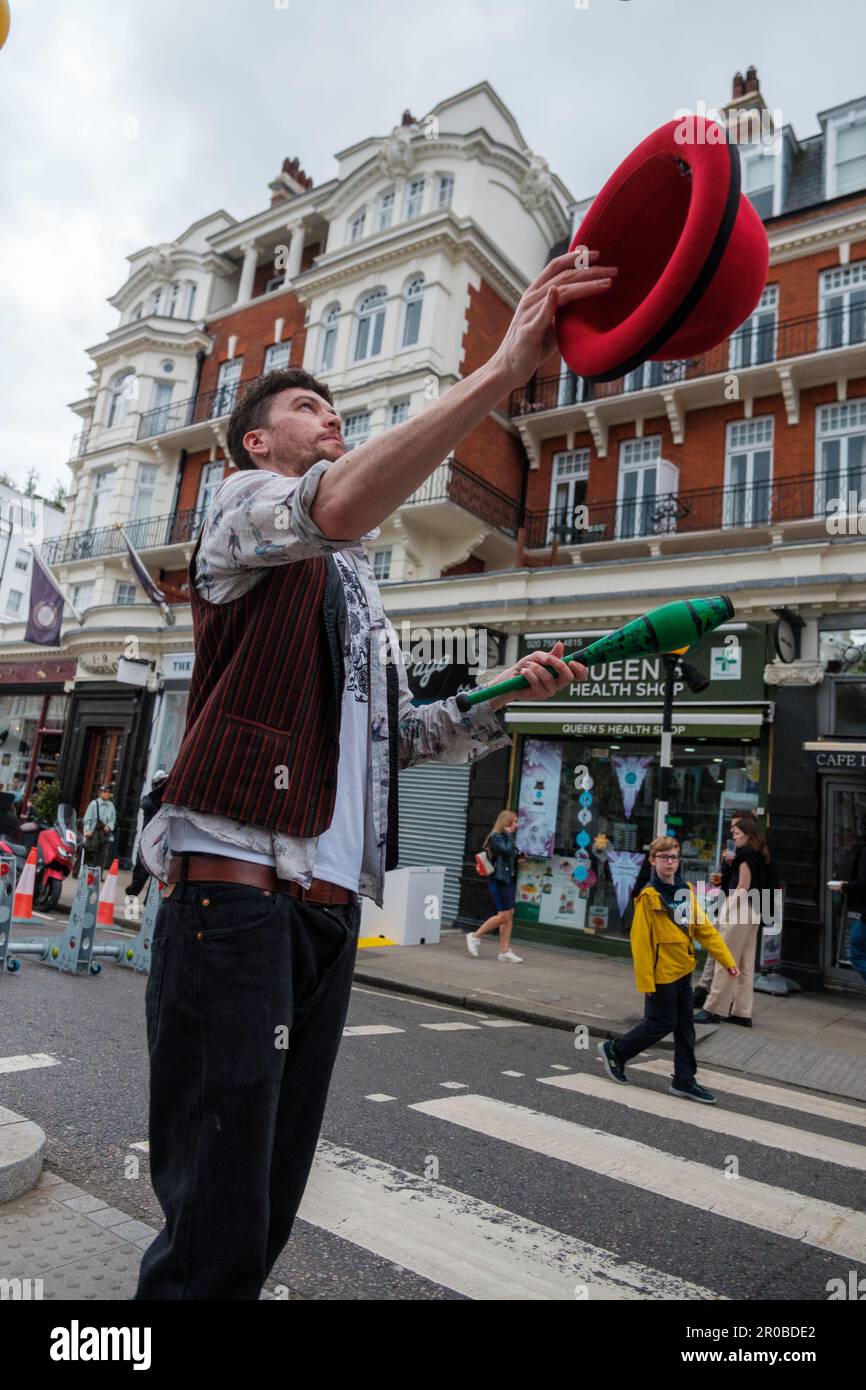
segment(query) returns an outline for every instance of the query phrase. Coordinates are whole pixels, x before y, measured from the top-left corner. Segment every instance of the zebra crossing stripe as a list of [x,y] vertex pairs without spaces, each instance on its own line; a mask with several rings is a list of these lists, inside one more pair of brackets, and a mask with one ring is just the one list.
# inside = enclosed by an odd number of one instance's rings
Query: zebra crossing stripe
[[710,1290],[635,1262],[622,1261],[607,1251],[470,1196],[434,1180],[414,1174],[341,1146],[321,1141],[298,1215],[304,1220],[442,1286],[475,1300],[571,1300],[576,1298],[631,1300],[713,1300],[721,1297]]
[[732,1111],[716,1106],[711,1108],[646,1088],[613,1085],[604,1078],[582,1074],[537,1078],[541,1083],[612,1103],[647,1114],[684,1123],[697,1128],[834,1164],[862,1171],[866,1162],[866,1149],[861,1145]]
[[421,1023],[419,1026],[424,1029],[436,1031],[451,1031],[478,1030],[479,1025],[468,1023],[461,1021],[444,1021],[446,1022],[428,1023]]
[[[748,1079],[740,1075],[725,1073],[700,1067],[700,1081],[715,1089],[770,1105],[778,1106],[860,1127],[866,1129],[866,1108],[849,1104],[826,1097],[796,1091]],[[671,1062],[652,1061],[645,1063],[630,1064],[629,1071],[644,1071],[659,1075],[671,1076]]]
[[722,1169],[692,1161],[623,1136],[609,1134],[525,1107],[473,1093],[417,1103],[408,1107],[479,1133],[681,1203],[769,1233],[797,1240],[843,1257],[866,1263],[866,1216],[854,1210],[740,1176],[735,1182],[725,1180]]
[[343,1028],[343,1036],[356,1036],[379,1035],[396,1034],[403,1033],[405,1030],[401,1028],[392,1026],[371,1024],[372,1025],[354,1025]]
[[60,1060],[48,1054],[35,1053],[12,1056],[0,1057],[0,1074],[5,1074],[32,1069],[60,1065]]

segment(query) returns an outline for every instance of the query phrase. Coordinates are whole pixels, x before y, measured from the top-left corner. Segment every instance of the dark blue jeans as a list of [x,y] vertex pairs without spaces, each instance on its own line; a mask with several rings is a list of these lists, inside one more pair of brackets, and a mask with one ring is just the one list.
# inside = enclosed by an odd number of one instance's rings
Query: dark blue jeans
[[332,1072],[348,1008],[361,912],[360,904],[324,907],[245,885],[206,882],[177,884],[157,913],[146,994],[146,1018],[150,1071],[149,1141],[152,1185],[165,1214],[165,1225],[143,1256],[135,1300],[256,1300],[291,1231],[314,1158]]
[[673,982],[656,985],[655,992],[645,996],[644,1019],[626,1034],[615,1040],[616,1053],[623,1062],[628,1061],[672,1032],[674,1033],[674,1080],[680,1084],[687,1084],[694,1079],[697,1069],[694,1047],[695,1036],[690,973]]

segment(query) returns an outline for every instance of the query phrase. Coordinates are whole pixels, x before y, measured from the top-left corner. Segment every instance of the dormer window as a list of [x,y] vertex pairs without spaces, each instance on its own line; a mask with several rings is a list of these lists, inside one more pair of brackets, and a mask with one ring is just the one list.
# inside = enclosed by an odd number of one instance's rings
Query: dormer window
[[763,219],[773,216],[776,177],[775,172],[776,158],[774,153],[766,151],[758,153],[746,153],[741,149],[742,163],[742,190],[749,198],[759,216]]
[[866,189],[866,108],[861,107],[829,123],[827,133],[827,197],[831,198]]

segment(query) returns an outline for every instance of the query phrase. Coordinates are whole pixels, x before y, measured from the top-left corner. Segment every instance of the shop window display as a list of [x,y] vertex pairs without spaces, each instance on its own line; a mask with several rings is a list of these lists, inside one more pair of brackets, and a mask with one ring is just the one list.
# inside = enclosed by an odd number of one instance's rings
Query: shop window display
[[[658,748],[649,743],[607,744],[529,737],[524,739],[518,810],[517,847],[526,855],[518,874],[516,920],[622,937],[627,935],[631,892],[653,835],[659,772]],[[697,742],[675,748],[668,828],[682,844],[684,876],[692,882],[705,880],[715,871],[726,842],[730,815],[737,810],[754,809],[758,803],[760,759],[758,743],[732,745]]]
[[0,697],[0,791],[11,791],[13,777],[26,780],[33,764],[33,776],[51,779],[56,775],[68,699],[67,694],[56,694],[46,698],[44,694],[7,694]]

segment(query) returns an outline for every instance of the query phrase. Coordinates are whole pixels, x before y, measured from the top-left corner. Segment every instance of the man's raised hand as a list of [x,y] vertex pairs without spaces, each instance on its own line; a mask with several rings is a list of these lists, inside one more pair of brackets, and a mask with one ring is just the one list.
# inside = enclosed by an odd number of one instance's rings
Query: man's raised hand
[[557,309],[577,300],[605,293],[609,290],[618,272],[618,267],[596,265],[599,252],[584,249],[554,258],[522,295],[506,334],[493,357],[503,369],[512,390],[524,385],[539,365],[556,347],[554,320]]

